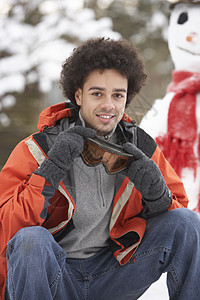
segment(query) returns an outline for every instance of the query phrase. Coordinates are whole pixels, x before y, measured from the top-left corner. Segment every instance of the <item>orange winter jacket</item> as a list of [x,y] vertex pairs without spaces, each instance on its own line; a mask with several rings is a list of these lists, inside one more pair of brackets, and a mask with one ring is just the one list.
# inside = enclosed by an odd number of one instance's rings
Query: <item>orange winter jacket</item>
[[[53,235],[56,241],[61,240],[69,231],[73,230],[73,216],[75,208],[73,197],[61,181],[59,188],[55,191],[45,179],[33,173],[47,156],[50,145],[48,140],[53,141],[60,131],[67,129],[70,123],[75,125],[78,120],[78,114],[76,110],[71,107],[69,102],[54,105],[46,109],[41,113],[38,125],[39,131],[20,142],[13,151],[0,174],[0,299],[3,299],[6,280],[6,249],[8,241],[14,236],[17,231],[24,227],[31,226],[43,226],[49,230]],[[118,173],[116,181],[115,194],[113,200],[113,208],[110,223],[110,244],[113,250],[115,258],[122,264],[126,263],[134,253],[141,241],[146,228],[146,219],[151,216],[148,212],[148,208],[142,200],[141,194],[135,189],[134,185],[125,174]],[[179,178],[165,158],[153,139],[137,126],[132,121],[125,113],[119,125],[119,126],[127,140],[134,143],[148,156],[158,165],[173,196],[172,202],[169,207],[161,207],[160,212],[180,207],[187,206],[188,200],[182,183]],[[48,193],[44,194],[47,189]]]

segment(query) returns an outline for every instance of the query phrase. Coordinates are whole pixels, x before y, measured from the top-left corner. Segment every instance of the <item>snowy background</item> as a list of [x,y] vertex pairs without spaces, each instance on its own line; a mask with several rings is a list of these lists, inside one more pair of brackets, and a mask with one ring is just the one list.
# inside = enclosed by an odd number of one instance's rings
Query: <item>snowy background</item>
[[[113,38],[128,37],[140,46],[144,44],[150,33],[155,40],[155,48],[160,37],[157,30],[161,29],[162,38],[166,39],[167,16],[154,4],[155,11],[148,14],[140,9],[138,5],[138,1],[116,1],[114,2],[125,6],[127,17],[135,19],[136,27],[139,27],[138,14],[139,11],[142,25],[135,34],[125,34],[124,29],[127,25],[122,28],[122,32],[113,30],[113,22],[111,18],[106,16],[97,18],[94,10],[90,8],[84,8],[86,2],[91,1],[75,0],[50,0],[46,1],[36,0],[32,1],[24,0],[1,0],[0,5],[0,47],[1,57],[0,64],[0,95],[1,99],[0,110],[4,107],[9,107],[15,104],[15,97],[8,97],[8,94],[19,93],[24,91],[26,86],[37,82],[38,91],[45,93],[52,91],[52,83],[59,80],[61,65],[65,59],[79,43],[91,37],[104,36]],[[143,47],[143,53],[147,61],[158,55],[152,47]],[[101,0],[97,1],[100,8],[105,11],[109,4],[115,1],[111,0]],[[156,67],[161,72],[166,72],[166,66],[164,62],[159,62]],[[3,126],[9,126],[9,120],[1,114],[0,121]],[[153,0],[152,5],[157,2],[159,4],[159,0]],[[131,29],[128,25],[128,30],[133,32],[135,28]],[[121,9],[121,5],[113,9]],[[147,22],[144,28],[143,21]],[[129,2],[134,3],[129,6]]]
[[[132,41],[140,48],[145,60],[149,77],[144,94],[139,97],[133,106],[129,108],[128,113],[138,121],[151,106],[154,100],[164,94],[169,79],[172,66],[166,43],[168,19],[168,8],[164,0],[139,1],[135,0],[87,0],[50,0],[46,1],[38,0],[0,0],[0,137],[1,141],[0,154],[0,167],[2,167],[11,150],[20,139],[35,130],[37,122],[36,117],[43,107],[54,103],[63,101],[58,85],[62,63],[78,44],[91,37],[104,36],[114,38],[124,37]],[[164,300],[169,298],[165,285],[166,277],[162,276],[161,280],[153,285],[140,299],[145,300]]]
[[[16,100],[12,93],[17,92],[19,93],[24,91],[26,86],[33,83],[37,83],[37,88],[43,93],[51,92],[53,82],[59,81],[61,65],[69,54],[71,53],[76,46],[75,41],[83,41],[91,37],[98,36],[108,36],[114,38],[119,38],[120,34],[112,31],[112,22],[110,18],[101,18],[99,21],[95,20],[95,15],[93,9],[81,9],[84,1],[43,1],[39,0],[31,1],[23,1],[23,5],[14,0],[10,1],[1,0],[0,7],[1,16],[0,21],[0,50],[2,54],[6,54],[0,61],[0,94],[1,98],[0,107],[0,111],[5,108],[15,105]],[[40,17],[40,21],[35,24],[26,23],[27,13],[35,13],[35,18]],[[10,126],[10,121],[5,113],[0,113],[0,121],[3,126]],[[12,9],[11,15],[9,17],[6,12]],[[67,40],[74,40],[74,43]],[[40,11],[36,15],[36,10]]]
[[[136,0],[75,0],[32,0],[0,0],[0,134],[5,131],[5,128],[15,124],[17,116],[9,115],[10,110],[25,96],[27,105],[30,105],[30,95],[27,91],[32,91],[32,95],[37,92],[36,98],[48,100],[43,106],[57,102],[61,94],[59,90],[58,85],[62,63],[78,44],[91,37],[104,36],[114,38],[124,37],[132,41],[140,48],[145,60],[149,77],[145,94],[135,102],[135,107],[130,107],[129,112],[139,123],[145,111],[149,109],[153,101],[164,92],[169,76],[171,64],[166,42],[168,18],[168,7],[163,0],[140,1]],[[0,167],[5,159],[0,152]],[[29,125],[24,122],[20,129]],[[157,52],[158,46],[161,51]],[[155,80],[154,89],[152,85]],[[29,123],[32,121],[30,115]],[[34,109],[33,104],[30,109]],[[24,114],[20,120],[24,119]]]

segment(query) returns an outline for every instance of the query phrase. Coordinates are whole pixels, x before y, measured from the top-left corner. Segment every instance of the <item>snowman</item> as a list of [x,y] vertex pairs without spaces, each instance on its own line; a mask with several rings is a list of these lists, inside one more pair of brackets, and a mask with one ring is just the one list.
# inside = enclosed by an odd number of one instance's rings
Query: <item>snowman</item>
[[184,184],[189,200],[189,208],[190,208],[200,213],[200,1],[190,0],[181,1],[175,0],[167,0],[172,8],[170,18],[168,33],[168,44],[172,60],[174,64],[174,69],[172,72],[172,80],[167,89],[166,96],[162,99],[157,99],[148,113],[143,118],[139,125],[153,137],[154,137],[158,145],[163,151],[166,157],[182,180]]

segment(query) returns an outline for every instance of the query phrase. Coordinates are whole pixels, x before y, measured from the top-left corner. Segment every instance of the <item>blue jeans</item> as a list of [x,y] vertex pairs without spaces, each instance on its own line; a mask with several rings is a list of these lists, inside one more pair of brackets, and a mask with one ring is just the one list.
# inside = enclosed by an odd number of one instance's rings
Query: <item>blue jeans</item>
[[119,300],[138,299],[148,288],[152,283],[159,279],[163,272],[168,272],[167,283],[170,299],[189,300],[195,300],[200,299],[200,218],[196,213],[184,208],[180,208],[156,216],[148,220],[146,233],[140,245],[131,260],[125,265],[121,266],[115,259],[109,248],[106,248],[98,253],[87,259],[68,259],[66,253],[58,244],[47,230],[42,227],[29,227],[21,229],[8,243],[7,254],[8,273],[7,280],[7,288],[10,299],[21,300],[48,300],[52,299],[61,300],[108,300],[112,299]]

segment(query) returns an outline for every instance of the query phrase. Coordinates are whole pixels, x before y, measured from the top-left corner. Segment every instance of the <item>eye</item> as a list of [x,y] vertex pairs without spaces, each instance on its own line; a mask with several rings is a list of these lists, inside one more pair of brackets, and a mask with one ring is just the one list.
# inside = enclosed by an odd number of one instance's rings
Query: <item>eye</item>
[[118,93],[114,94],[115,99],[116,98],[120,98],[119,99],[124,97],[124,95],[119,93]]
[[184,13],[181,13],[178,19],[177,23],[179,24],[183,24],[188,21],[188,13],[186,12],[182,12]]
[[99,92],[95,92],[91,95],[97,96],[95,97],[100,97],[101,95],[101,93]]

